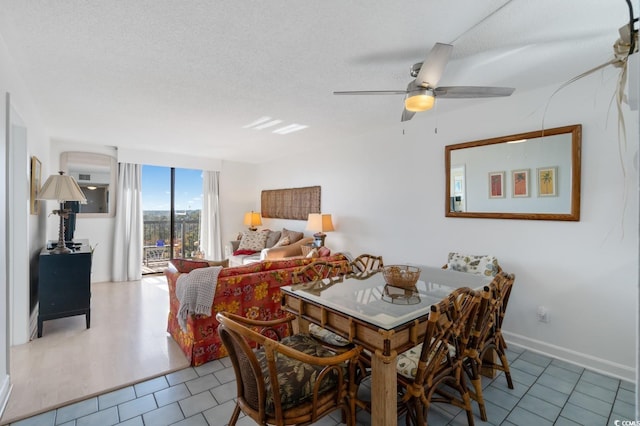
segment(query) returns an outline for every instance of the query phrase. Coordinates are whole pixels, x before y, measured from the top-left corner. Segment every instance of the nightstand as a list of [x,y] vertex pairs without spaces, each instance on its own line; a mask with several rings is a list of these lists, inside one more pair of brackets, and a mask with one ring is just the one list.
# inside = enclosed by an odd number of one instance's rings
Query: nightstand
[[71,253],[67,254],[53,254],[45,247],[41,252],[39,258],[39,269],[38,292],[39,307],[37,333],[38,338],[42,336],[43,321],[51,320],[70,316],[81,315],[86,315],[86,327],[90,329],[90,303],[91,291],[90,284],[92,255],[88,240],[76,240]]

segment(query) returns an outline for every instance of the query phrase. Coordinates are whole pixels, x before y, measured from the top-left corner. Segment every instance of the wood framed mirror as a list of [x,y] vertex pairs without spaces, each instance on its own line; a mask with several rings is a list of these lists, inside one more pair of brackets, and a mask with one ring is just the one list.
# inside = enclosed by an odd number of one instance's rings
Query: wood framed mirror
[[445,146],[445,217],[542,220],[580,221],[581,133],[581,124],[561,127]]

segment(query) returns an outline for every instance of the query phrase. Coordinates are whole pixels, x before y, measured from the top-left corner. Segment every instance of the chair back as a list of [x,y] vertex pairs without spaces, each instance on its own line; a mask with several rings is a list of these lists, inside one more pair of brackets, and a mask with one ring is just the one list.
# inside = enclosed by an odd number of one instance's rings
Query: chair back
[[254,352],[247,341],[247,337],[259,344],[264,344],[265,337],[246,328],[231,319],[223,313],[218,313],[217,318],[219,322],[218,332],[223,344],[227,350],[234,369],[237,385],[237,396],[239,405],[249,409],[244,411],[248,413],[253,412],[252,418],[257,421],[266,416],[266,391],[264,378],[261,367]]
[[506,273],[502,271],[493,279],[489,286],[493,298],[498,305],[496,309],[495,327],[497,330],[501,330],[502,325],[513,285],[515,280],[515,275]]
[[[291,334],[292,324],[296,317],[290,315],[270,321],[254,320],[225,312],[220,312],[215,316],[219,323],[218,332],[231,360],[236,377],[237,387],[236,407],[228,424],[235,425],[241,410],[259,424],[289,425],[294,424],[311,424],[335,409],[342,408],[350,426],[355,424],[355,404],[347,399],[347,394],[356,392],[352,381],[347,378],[355,376],[355,363],[358,359],[361,349],[357,347],[339,354],[331,351],[306,334]],[[279,330],[283,323],[287,324],[289,335],[281,340]],[[256,344],[257,350],[251,349]]]
[[337,276],[340,272],[340,267],[333,263],[322,261],[316,261],[303,266],[292,273],[292,284],[297,284],[322,280],[322,279]]
[[376,256],[368,254],[361,254],[353,260],[350,264],[350,268],[353,273],[362,273],[376,271],[380,270],[384,267],[383,260],[382,256]]
[[[470,337],[472,325],[471,321],[477,311],[480,298],[479,294],[469,288],[458,288],[437,304],[431,306],[431,311],[427,322],[427,326],[417,371],[414,382],[417,385],[428,384],[441,369],[444,363],[454,368],[459,363]],[[452,355],[451,346],[455,350]]]
[[[515,281],[515,275],[506,273],[501,271],[489,285],[492,300],[495,304],[494,317],[494,324],[484,341],[481,351],[483,354],[493,350],[498,357],[501,364],[492,363],[490,367],[503,371],[509,388],[513,390],[514,386],[510,371],[508,359],[505,352],[507,345],[501,330],[514,281]],[[482,362],[485,365],[485,356]]]
[[448,321],[452,322],[451,338],[450,343],[455,349],[456,361],[460,361],[463,357],[470,340],[481,298],[479,293],[467,287],[454,290],[446,299],[446,313]]
[[485,286],[481,292],[477,310],[475,316],[472,321],[472,326],[470,332],[469,340],[466,347],[466,356],[472,357],[479,362],[479,353],[482,349],[482,345],[491,333],[495,324],[495,320],[499,307],[497,301],[492,297],[492,293],[489,286]]

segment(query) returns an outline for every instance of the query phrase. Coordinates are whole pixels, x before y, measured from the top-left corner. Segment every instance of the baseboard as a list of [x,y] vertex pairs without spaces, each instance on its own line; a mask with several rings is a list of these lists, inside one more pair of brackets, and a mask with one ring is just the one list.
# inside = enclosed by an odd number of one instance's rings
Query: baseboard
[[513,345],[545,355],[575,364],[593,371],[634,383],[636,382],[636,371],[634,367],[627,366],[596,357],[580,353],[569,349],[533,339],[513,333],[502,330],[508,345]]
[[5,375],[0,386],[0,418],[2,418],[8,402],[12,388],[9,375]]

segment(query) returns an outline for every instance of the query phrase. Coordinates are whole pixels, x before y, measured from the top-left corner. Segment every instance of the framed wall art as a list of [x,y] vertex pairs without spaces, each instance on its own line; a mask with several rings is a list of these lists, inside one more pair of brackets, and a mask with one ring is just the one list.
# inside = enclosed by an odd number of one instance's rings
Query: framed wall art
[[320,213],[321,201],[321,186],[312,186],[310,187],[294,188],[270,190],[263,190],[261,194],[261,216],[264,218],[275,218],[299,220],[307,220],[309,213]]
[[545,167],[537,169],[537,175],[538,197],[553,197],[557,196],[557,174],[558,168],[554,166],[555,167]]
[[529,197],[529,176],[530,172],[529,169],[522,169],[520,170],[514,170],[511,172],[512,176],[512,198]]
[[40,160],[36,156],[32,156],[31,161],[31,171],[30,194],[30,214],[36,215],[39,214],[41,201],[37,199],[41,188],[41,170],[42,166]]
[[489,180],[489,198],[505,198],[504,185],[504,180],[505,174],[504,170],[499,172],[489,172],[488,176]]

